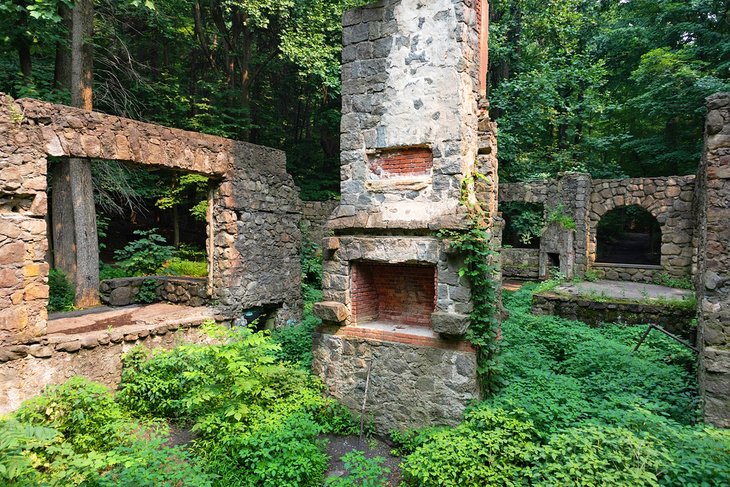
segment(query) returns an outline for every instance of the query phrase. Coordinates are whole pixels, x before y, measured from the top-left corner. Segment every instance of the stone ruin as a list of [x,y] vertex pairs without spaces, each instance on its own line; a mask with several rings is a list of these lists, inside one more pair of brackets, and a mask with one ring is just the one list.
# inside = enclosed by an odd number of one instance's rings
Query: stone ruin
[[[209,195],[207,252],[209,274],[206,289],[184,289],[195,303],[201,294],[217,304],[216,319],[228,321],[238,318],[246,309],[261,307],[277,308],[276,321],[280,325],[299,317],[301,305],[301,274],[299,261],[301,204],[292,178],[286,173],[284,153],[270,148],[135,121],[114,116],[27,99],[16,101],[0,93],[0,385],[0,410],[6,410],[30,395],[37,394],[46,383],[62,381],[72,371],[103,380],[113,386],[118,378],[121,350],[149,337],[161,341],[169,326],[148,327],[121,334],[112,332],[88,336],[49,337],[47,315],[49,266],[47,262],[47,169],[49,156],[104,159],[198,173],[209,176],[214,183]],[[115,360],[117,371],[98,378],[92,370]]]
[[[576,229],[566,229],[555,223],[548,224],[540,239],[539,249],[519,248],[502,248],[502,269],[505,277],[526,278],[549,278],[550,267],[557,267],[566,278],[582,277],[590,270],[607,279],[651,283],[660,273],[676,277],[691,276],[695,253],[692,243],[694,236],[694,220],[695,176],[683,176],[596,180],[584,173],[563,173],[559,179],[522,183],[502,183],[499,188],[499,203],[520,202],[543,204],[545,216],[558,209],[575,222]],[[631,205],[642,207],[656,219],[661,229],[661,260],[659,265],[613,264],[597,262],[597,231],[600,220],[610,210]]]
[[461,202],[463,181],[478,172],[488,176],[480,191],[480,203],[492,218],[496,210],[497,176],[495,127],[487,117],[484,84],[486,80],[487,2],[468,0],[385,0],[345,13],[342,79],[341,200],[326,226],[333,235],[324,239],[324,302],[315,305],[315,313],[325,322],[314,337],[314,370],[324,381],[330,394],[358,412],[363,405],[379,431],[436,424],[456,424],[469,402],[480,397],[475,349],[464,339],[472,307],[469,283],[458,275],[464,256],[453,253],[437,234],[440,229],[464,229],[469,221]]
[[704,400],[704,416],[706,421],[725,428],[730,427],[730,92],[709,97],[707,121],[705,131],[705,150],[697,180],[697,220],[696,233],[698,262],[695,280],[699,304],[698,343],[700,349],[699,376],[700,391]]
[[[536,279],[549,277],[549,268],[554,265],[568,278],[581,277],[589,270],[606,279],[652,283],[660,274],[693,278],[698,302],[696,331],[687,327],[695,313],[686,316],[675,311],[655,309],[660,313],[674,313],[673,320],[683,323],[683,330],[677,325],[672,331],[696,339],[699,350],[699,380],[706,422],[722,427],[730,427],[730,301],[730,133],[730,94],[719,94],[708,98],[704,154],[696,175],[606,180],[592,180],[588,174],[567,173],[557,180],[503,184],[499,187],[499,202],[543,203],[546,215],[559,205],[576,223],[576,229],[566,229],[554,224],[548,225],[538,249],[502,248],[502,270],[505,277]],[[596,262],[596,237],[599,220],[611,209],[637,204],[648,211],[658,222],[661,232],[660,265],[611,264]],[[559,304],[562,316],[585,319],[578,306],[599,308],[600,303],[584,303],[574,300],[542,297],[533,303],[533,313],[547,307],[553,312]],[[615,306],[602,312],[604,321],[612,319],[619,313],[624,320],[640,305],[628,304],[625,309]],[[657,316],[657,321],[670,323],[673,319]]]

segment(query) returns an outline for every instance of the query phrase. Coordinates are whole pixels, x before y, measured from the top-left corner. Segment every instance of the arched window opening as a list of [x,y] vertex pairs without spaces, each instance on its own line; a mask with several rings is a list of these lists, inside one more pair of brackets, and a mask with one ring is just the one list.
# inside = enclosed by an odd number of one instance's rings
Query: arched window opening
[[540,238],[544,225],[544,209],[543,205],[538,203],[516,202],[509,202],[500,204],[500,210],[505,221],[505,225],[503,233],[503,246],[518,248],[525,248],[536,249],[540,248]]
[[603,263],[649,265],[659,265],[661,260],[661,230],[658,222],[649,212],[637,205],[632,205],[625,207],[620,207],[606,213],[600,220],[597,230],[597,249],[596,262]]

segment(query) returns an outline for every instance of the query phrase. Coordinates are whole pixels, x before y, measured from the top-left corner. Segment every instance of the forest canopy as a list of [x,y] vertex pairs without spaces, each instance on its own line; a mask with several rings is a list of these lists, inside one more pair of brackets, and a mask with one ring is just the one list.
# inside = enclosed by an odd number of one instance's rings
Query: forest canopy
[[[503,180],[528,180],[573,170],[587,171],[596,177],[651,176],[693,173],[700,158],[705,96],[730,88],[730,0],[491,0],[489,95],[493,116],[500,124],[500,163]],[[343,11],[365,0],[98,0],[95,5],[94,32],[94,107],[98,110],[137,119],[269,145],[286,150],[290,167],[306,199],[324,199],[338,192],[341,24]],[[60,10],[73,4],[72,0],[0,1],[0,90],[16,97],[34,97],[67,104],[69,95],[58,83],[57,52],[63,47],[65,26]]]

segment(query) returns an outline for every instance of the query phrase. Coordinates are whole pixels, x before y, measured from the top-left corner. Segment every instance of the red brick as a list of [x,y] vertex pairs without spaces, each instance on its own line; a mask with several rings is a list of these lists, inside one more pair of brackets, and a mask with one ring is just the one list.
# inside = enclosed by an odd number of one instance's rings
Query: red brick
[[434,312],[436,299],[435,286],[436,275],[434,266],[410,265],[394,265],[367,263],[354,263],[352,267],[352,287],[351,291],[353,322],[358,323],[379,320],[414,326],[430,327],[430,315]]
[[409,175],[413,176],[430,174],[433,166],[433,155],[431,150],[427,148],[404,148],[384,151],[376,158],[370,164],[371,171],[384,177]]

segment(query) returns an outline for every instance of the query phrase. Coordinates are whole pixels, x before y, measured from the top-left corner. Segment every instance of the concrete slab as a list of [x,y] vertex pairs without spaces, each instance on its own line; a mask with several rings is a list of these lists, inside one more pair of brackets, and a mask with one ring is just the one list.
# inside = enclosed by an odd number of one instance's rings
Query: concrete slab
[[156,303],[148,305],[137,305],[118,308],[101,308],[96,312],[80,314],[74,312],[55,315],[55,318],[48,321],[47,334],[52,335],[56,334],[71,335],[91,332],[95,331],[120,330],[126,331],[129,327],[150,326],[173,324],[201,323],[207,320],[214,320],[218,313],[215,309],[207,307],[193,307],[163,303]]
[[430,327],[412,326],[383,321],[373,321],[375,322],[370,322],[359,324],[355,327],[371,330],[377,330],[389,332],[395,332],[404,334],[408,334],[416,336],[434,338],[439,338]]
[[604,298],[638,301],[653,300],[680,300],[691,299],[694,295],[693,291],[673,288],[651,284],[621,281],[598,280],[593,282],[565,283],[552,290],[557,293],[564,293],[579,297],[599,297]]

